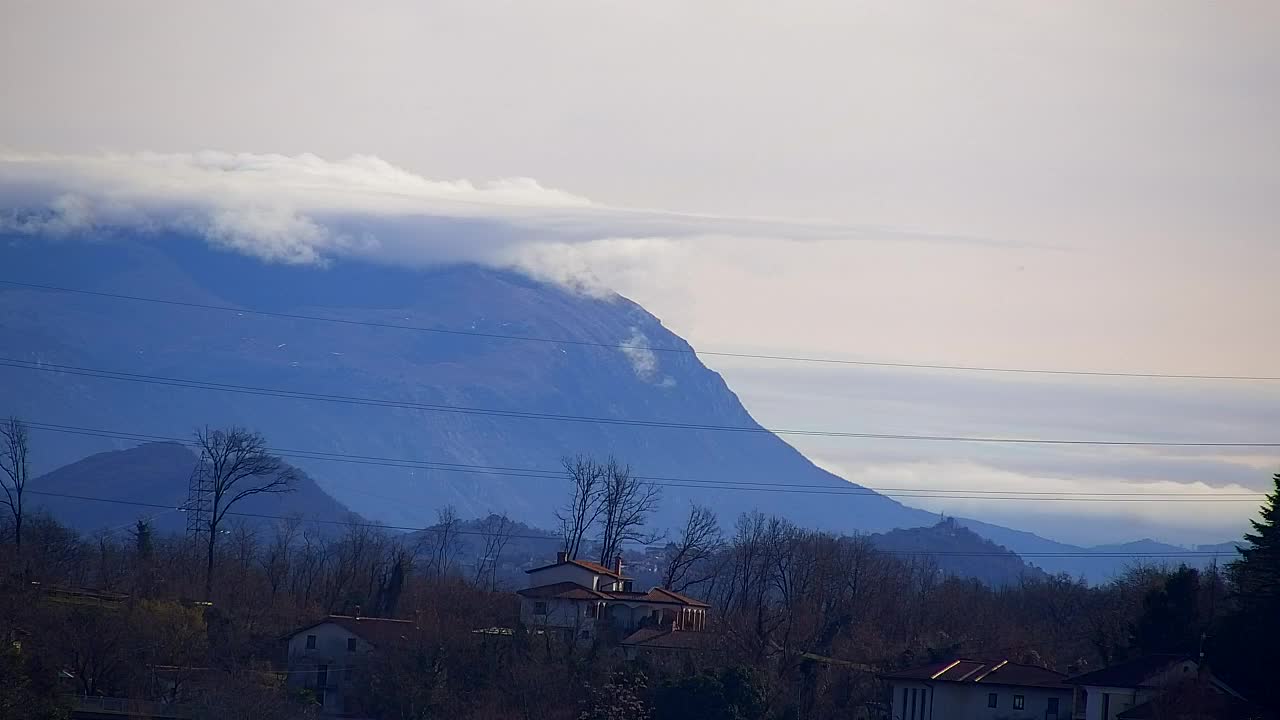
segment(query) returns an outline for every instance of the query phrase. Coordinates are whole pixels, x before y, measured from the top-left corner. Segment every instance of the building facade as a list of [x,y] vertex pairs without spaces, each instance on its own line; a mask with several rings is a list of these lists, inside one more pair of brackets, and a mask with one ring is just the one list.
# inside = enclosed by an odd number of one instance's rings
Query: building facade
[[353,697],[355,674],[363,668],[369,653],[378,647],[409,642],[415,628],[411,622],[403,620],[332,615],[324,619],[295,631],[288,636],[286,685],[292,690],[311,690],[320,706],[320,717],[361,717],[360,707]]
[[659,587],[641,592],[634,590],[632,580],[624,575],[621,558],[616,558],[613,567],[566,557],[565,553],[558,553],[555,563],[529,570],[529,587],[519,591],[521,623],[532,631],[556,633],[568,639],[589,642],[610,629],[623,636],[643,628],[660,628],[672,631],[701,631],[706,627],[709,604]]
[[962,659],[936,663],[882,675],[891,688],[891,720],[1069,720],[1072,716],[1072,687],[1064,683],[1066,676],[1040,667],[1003,661],[993,662]]

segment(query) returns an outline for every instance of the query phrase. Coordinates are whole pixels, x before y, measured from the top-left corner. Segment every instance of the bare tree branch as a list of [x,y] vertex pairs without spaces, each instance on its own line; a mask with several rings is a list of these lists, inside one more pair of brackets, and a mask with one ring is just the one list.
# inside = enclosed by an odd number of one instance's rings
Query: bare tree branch
[[476,566],[473,584],[478,587],[487,586],[490,591],[496,591],[496,577],[501,555],[512,534],[513,523],[505,513],[501,515],[490,513],[481,524],[480,531],[483,538],[483,552]]
[[707,565],[723,545],[722,533],[715,513],[708,507],[691,504],[686,524],[679,538],[667,548],[666,565],[663,576],[663,586],[676,592],[682,592],[691,587],[705,583],[712,578],[715,570]]
[[221,523],[232,507],[244,498],[259,494],[272,494],[293,491],[298,476],[295,470],[267,452],[265,439],[259,434],[236,426],[225,430],[211,430],[207,428],[195,431],[195,439],[201,455],[193,472],[208,482],[212,496],[208,527],[206,578],[206,597],[211,596],[214,573],[215,550]]
[[29,435],[27,425],[16,417],[10,417],[0,428],[0,437],[3,441],[3,447],[0,447],[0,470],[3,470],[4,477],[0,477],[0,487],[4,489],[5,497],[1,502],[9,508],[14,520],[15,548],[20,551],[22,544],[22,530],[24,515],[24,494],[29,475]]
[[572,486],[572,495],[567,505],[555,514],[562,528],[563,548],[569,559],[575,559],[581,550],[582,543],[604,508],[602,502],[607,468],[591,458],[580,455],[572,458],[566,457],[561,460]]
[[649,516],[657,507],[661,497],[660,490],[656,485],[640,480],[632,475],[630,466],[621,464],[612,457],[605,463],[604,484],[599,515],[603,524],[600,533],[601,548],[600,563],[607,566],[614,557],[621,554],[623,544],[630,541],[643,542],[653,542],[660,536],[642,532]]

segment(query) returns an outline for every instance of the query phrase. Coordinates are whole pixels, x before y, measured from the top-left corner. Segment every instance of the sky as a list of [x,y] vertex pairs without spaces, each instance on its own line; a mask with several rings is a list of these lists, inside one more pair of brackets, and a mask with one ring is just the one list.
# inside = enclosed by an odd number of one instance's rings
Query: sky
[[[322,262],[349,254],[391,263],[481,262],[520,269],[594,293],[615,291],[637,300],[699,349],[898,362],[1153,373],[1276,376],[1280,344],[1280,133],[1280,5],[1270,2],[790,2],[382,2],[363,7],[286,2],[161,3],[0,1],[0,200],[10,207],[46,207],[44,214],[0,214],[7,231],[53,233],[97,225],[193,223],[211,242],[277,262]],[[1107,379],[855,367],[706,356],[763,425],[775,427],[963,435],[1238,442],[1280,440],[1280,382]],[[871,487],[933,487],[1116,492],[1172,490],[1207,494],[1265,489],[1280,465],[1277,449],[1059,448],[791,438],[822,466]],[[1109,542],[1147,536],[1188,544],[1236,538],[1255,507],[1247,503],[1075,503],[912,499],[919,507],[988,520],[1072,542]],[[450,236],[459,218],[485,231],[481,241]]]

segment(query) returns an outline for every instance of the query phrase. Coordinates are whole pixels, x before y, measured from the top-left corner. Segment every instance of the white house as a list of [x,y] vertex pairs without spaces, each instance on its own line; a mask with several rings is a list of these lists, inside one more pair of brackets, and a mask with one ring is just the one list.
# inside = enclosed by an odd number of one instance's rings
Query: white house
[[1069,720],[1072,716],[1072,687],[1065,683],[1066,676],[1037,666],[1014,663],[1007,660],[996,662],[961,659],[936,663],[882,675],[892,688],[891,720]]
[[1075,690],[1075,719],[1080,720],[1114,720],[1135,717],[1149,717],[1155,701],[1169,693],[1177,694],[1187,687],[1196,687],[1200,692],[1191,693],[1196,699],[1217,705],[1249,708],[1239,694],[1221,682],[1189,656],[1152,654],[1143,656],[1103,669],[1072,677],[1069,681]]
[[288,637],[288,675],[286,683],[290,689],[308,689],[313,691],[321,705],[321,717],[359,717],[360,712],[351,695],[354,672],[361,668],[368,653],[375,648],[409,642],[417,628],[408,620],[331,615],[324,619],[294,631]]
[[534,630],[551,631],[576,640],[592,640],[604,628],[611,627],[624,634],[643,628],[655,627],[678,631],[694,631],[705,629],[709,605],[666,589],[655,587],[646,592],[635,592],[631,579],[623,575],[621,557],[616,558],[612,568],[589,561],[570,559],[562,551],[552,564],[529,570],[529,587],[517,592],[521,597],[521,622]]

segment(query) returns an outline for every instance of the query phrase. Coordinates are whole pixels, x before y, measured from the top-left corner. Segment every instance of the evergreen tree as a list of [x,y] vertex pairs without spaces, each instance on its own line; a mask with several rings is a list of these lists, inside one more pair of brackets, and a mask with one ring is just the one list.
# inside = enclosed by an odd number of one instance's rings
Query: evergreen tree
[[1280,614],[1280,472],[1273,476],[1275,490],[1267,496],[1266,502],[1260,512],[1260,518],[1251,522],[1254,532],[1245,534],[1244,538],[1249,545],[1240,549],[1241,556],[1231,567],[1237,598],[1243,611]]
[[1163,586],[1148,593],[1143,602],[1143,612],[1132,630],[1130,648],[1134,655],[1154,653],[1191,653],[1197,650],[1201,633],[1204,629],[1199,606],[1200,590],[1200,573],[1196,570],[1183,566],[1167,578]]
[[1248,546],[1240,549],[1240,558],[1230,566],[1235,609],[1225,620],[1212,656],[1216,673],[1220,671],[1226,680],[1252,700],[1274,710],[1280,709],[1280,689],[1274,679],[1275,649],[1280,643],[1280,579],[1280,472],[1273,477],[1277,489],[1268,495],[1258,520],[1252,521],[1253,532],[1244,535]]

